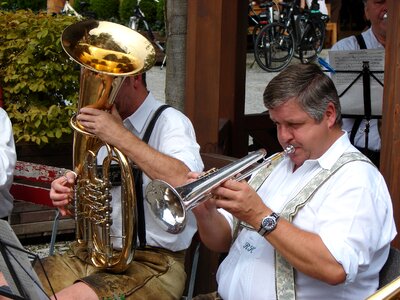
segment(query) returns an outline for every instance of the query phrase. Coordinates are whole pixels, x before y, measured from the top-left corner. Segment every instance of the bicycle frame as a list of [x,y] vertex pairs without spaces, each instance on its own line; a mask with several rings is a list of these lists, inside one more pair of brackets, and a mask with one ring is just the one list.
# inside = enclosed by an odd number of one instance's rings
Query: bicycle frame
[[320,13],[319,10],[304,10],[302,14],[297,12],[299,7],[295,2],[285,3],[281,3],[282,9],[280,16],[279,21],[266,25],[257,35],[254,48],[255,59],[261,68],[267,71],[279,71],[286,67],[291,61],[293,56],[301,60],[302,63],[307,63],[315,59],[322,49],[325,32],[325,28],[326,16]]
[[[138,0],[136,5],[133,10],[133,14],[130,18],[128,27],[134,30],[139,30],[140,21],[144,23],[143,24],[147,33],[149,40],[157,46],[159,50],[163,52],[164,54],[164,58],[160,68],[162,69],[166,61],[165,49],[161,44],[155,37],[153,32],[150,26],[146,20],[145,15],[141,9],[140,8],[140,0]],[[158,2],[157,0],[155,1]]]
[[69,1],[66,1],[64,6],[62,10],[61,11],[62,14],[68,15],[72,15],[76,17],[80,20],[83,19],[83,16],[76,11],[69,3]]
[[[285,11],[281,14],[280,21],[284,24],[286,29],[288,33],[293,33],[295,40],[294,38],[295,43],[294,48],[295,54],[298,55],[300,44],[305,34],[308,30],[312,23],[315,27],[320,20],[315,17],[320,15],[319,10],[315,10],[316,7],[313,7],[313,10],[305,9],[301,14],[295,14],[295,7],[296,5],[294,1],[288,4],[286,16],[284,13]],[[320,6],[316,3],[317,8]],[[324,20],[325,23],[328,20]]]

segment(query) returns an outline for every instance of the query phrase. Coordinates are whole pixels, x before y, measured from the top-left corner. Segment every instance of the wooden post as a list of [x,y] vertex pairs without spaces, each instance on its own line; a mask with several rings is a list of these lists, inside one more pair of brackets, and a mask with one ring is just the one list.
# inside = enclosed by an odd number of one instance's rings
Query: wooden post
[[244,112],[245,84],[246,60],[247,1],[239,0],[189,0],[188,5],[188,17],[186,69],[185,112],[192,121],[196,130],[197,138],[203,152],[219,153],[238,157],[246,154],[247,144],[243,126]]
[[[240,157],[247,153],[247,143],[243,125],[244,113],[246,59],[247,1],[239,0],[188,0],[186,54],[185,114],[192,120],[196,133],[197,139],[203,153],[216,153]],[[200,254],[202,261],[207,261],[207,264],[199,264],[198,275],[199,280],[196,284],[195,295],[216,291],[216,271],[220,258],[218,254],[201,247]],[[210,162],[205,160],[206,167],[215,166],[215,161]]]
[[[383,105],[382,132],[382,140],[380,169],[387,182],[392,199],[393,204],[395,221],[397,226],[400,226],[400,88],[399,84],[400,80],[400,55],[399,51],[400,47],[400,1],[387,1],[388,5],[388,16],[387,33],[385,51],[385,75]],[[400,248],[400,238],[398,234],[393,243],[393,247]]]
[[[65,4],[66,0],[47,0],[47,13],[50,14],[56,14],[60,13],[63,8]],[[73,5],[74,0],[70,1],[69,0],[70,5]]]

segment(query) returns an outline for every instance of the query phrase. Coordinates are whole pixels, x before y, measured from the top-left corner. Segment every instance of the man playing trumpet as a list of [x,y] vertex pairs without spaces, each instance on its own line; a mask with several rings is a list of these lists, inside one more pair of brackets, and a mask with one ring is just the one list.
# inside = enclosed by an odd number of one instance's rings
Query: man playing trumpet
[[[379,281],[378,275],[388,256],[391,241],[396,234],[391,201],[384,179],[374,165],[350,143],[347,135],[341,128],[342,121],[339,99],[333,83],[315,64],[289,66],[270,82],[264,91],[264,103],[277,127],[278,139],[283,148],[293,144],[295,152],[288,155],[273,169],[269,176],[266,169],[254,174],[249,183],[228,180],[213,191],[214,198],[202,203],[193,209],[197,220],[200,237],[207,247],[218,252],[229,252],[219,268],[217,275],[219,296],[223,299],[364,299],[377,289]],[[235,220],[240,220],[239,227],[235,226]],[[193,178],[195,174],[188,174]]]

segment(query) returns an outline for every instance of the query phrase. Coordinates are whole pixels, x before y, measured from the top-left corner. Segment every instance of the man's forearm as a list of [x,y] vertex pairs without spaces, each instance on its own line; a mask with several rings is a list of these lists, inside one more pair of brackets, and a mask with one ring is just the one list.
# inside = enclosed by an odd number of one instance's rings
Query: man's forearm
[[204,244],[211,250],[219,253],[228,252],[232,241],[231,234],[231,230],[229,225],[226,219],[216,210],[207,215],[203,214],[199,214],[194,211],[196,218],[198,227],[198,231],[201,239]]
[[154,149],[129,132],[128,131],[122,135],[119,149],[137,165],[146,175],[152,179],[158,179],[163,180],[174,186],[178,186],[184,184],[187,180],[186,174],[191,170],[182,162],[170,156],[164,154]]

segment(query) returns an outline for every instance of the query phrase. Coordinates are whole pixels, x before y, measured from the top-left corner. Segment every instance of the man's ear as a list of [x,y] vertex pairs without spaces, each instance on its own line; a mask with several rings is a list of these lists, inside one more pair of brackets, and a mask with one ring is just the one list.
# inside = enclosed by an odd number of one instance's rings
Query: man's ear
[[335,125],[336,121],[337,114],[336,109],[333,103],[331,102],[330,101],[325,112],[325,116],[326,115],[329,128],[333,127]]
[[364,7],[364,12],[366,20],[370,21],[368,20],[370,20],[368,8],[367,4],[365,2]]
[[131,79],[133,84],[136,89],[140,83],[141,85],[142,79],[142,75],[140,74],[132,76],[129,78]]

